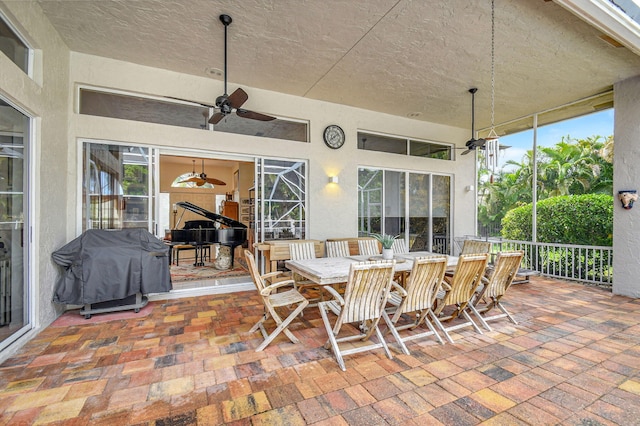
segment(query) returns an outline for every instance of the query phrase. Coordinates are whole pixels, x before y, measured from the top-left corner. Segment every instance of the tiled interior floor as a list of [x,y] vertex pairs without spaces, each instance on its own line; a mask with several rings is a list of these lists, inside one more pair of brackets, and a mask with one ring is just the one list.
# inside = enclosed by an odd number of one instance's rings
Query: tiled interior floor
[[520,323],[516,326],[503,319],[492,323],[494,330],[481,335],[468,328],[455,335],[456,344],[440,345],[429,339],[409,343],[410,356],[395,351],[391,361],[379,350],[346,357],[347,371],[341,372],[330,352],[321,347],[327,338],[316,308],[311,308],[291,327],[302,343],[294,345],[281,336],[262,353],[253,352],[261,340],[260,334],[247,332],[263,311],[255,291],[153,302],[153,312],[141,318],[65,327],[48,327],[15,356],[0,366],[0,424],[111,425],[210,425],[227,423],[242,425],[352,424],[465,425],[487,424],[504,425],[639,425],[640,417],[640,301],[611,294],[609,290],[536,277],[530,283],[512,286],[504,303]]

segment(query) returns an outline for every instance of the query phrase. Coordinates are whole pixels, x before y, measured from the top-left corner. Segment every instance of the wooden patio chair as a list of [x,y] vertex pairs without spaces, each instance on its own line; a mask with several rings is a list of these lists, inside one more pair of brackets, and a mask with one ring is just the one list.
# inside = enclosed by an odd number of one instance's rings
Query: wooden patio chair
[[[474,254],[460,255],[455,271],[451,276],[445,275],[444,280],[442,284],[443,290],[438,293],[434,312],[435,316],[433,317],[435,325],[441,330],[450,343],[455,343],[448,332],[465,327],[472,326],[478,333],[482,334],[482,331],[476,324],[470,316],[467,311],[471,302],[484,274],[489,257],[488,253],[482,254]],[[451,321],[462,315],[466,321],[445,328],[442,322]],[[454,307],[453,313],[443,316],[444,307]]]
[[394,253],[394,254],[401,253],[407,253],[409,252],[409,248],[408,248],[404,239],[398,239],[398,238],[394,240],[392,248]]
[[[306,296],[309,301],[314,303],[309,306],[315,306],[316,301],[323,300],[322,286],[321,286],[316,283],[307,279],[299,274],[293,273],[291,278],[294,280],[296,289]],[[316,259],[315,245],[314,242],[299,242],[289,244],[290,259],[293,260]],[[314,295],[310,296],[311,292],[317,293]]]
[[[394,283],[394,289],[390,294],[388,303],[396,308],[390,321],[397,332],[409,329],[414,330],[424,323],[428,326],[429,330],[396,338],[403,352],[409,356],[409,352],[404,342],[433,335],[440,344],[444,343],[432,324],[429,317],[433,319],[435,315],[432,309],[438,292],[441,286],[447,266],[447,256],[432,256],[415,258],[405,289]],[[398,321],[405,314],[412,314],[412,322],[398,326]]]
[[[476,295],[473,303],[470,307],[483,326],[490,331],[492,330],[486,321],[489,321],[507,317],[512,323],[517,324],[515,320],[501,303],[501,300],[511,285],[519,270],[524,253],[523,251],[513,251],[511,252],[499,252],[496,257],[495,265],[491,269],[488,277],[482,277],[482,284],[476,291]],[[496,306],[503,313],[491,316],[484,315],[489,311]]]
[[[317,303],[329,338],[324,348],[331,348],[341,369],[346,372],[343,356],[379,348],[384,348],[386,354],[391,360],[392,356],[378,326],[381,316],[389,328],[394,330],[384,309],[390,290],[395,267],[395,260],[380,262],[362,262],[352,264],[346,286],[344,297],[332,288],[328,287],[327,291],[333,295],[334,299]],[[357,341],[368,341],[375,331],[378,341],[360,345],[347,344],[344,348],[339,347],[341,343]],[[332,327],[327,315],[330,310],[337,317]]]
[[339,241],[325,241],[325,249],[326,257],[346,257],[350,256],[349,244],[347,240],[343,240]]
[[468,239],[464,240],[462,249],[460,254],[467,254],[486,253],[490,253],[491,249],[491,242],[487,241],[472,240]]
[[358,241],[359,255],[366,255],[373,256],[381,254],[380,248],[377,240],[373,239],[359,239]]
[[[299,340],[287,329],[290,323],[309,303],[307,299],[298,292],[295,288],[285,291],[277,292],[281,289],[287,286],[294,286],[293,280],[283,280],[267,285],[268,281],[283,273],[278,271],[260,275],[252,253],[248,250],[244,250],[245,259],[250,273],[263,302],[265,310],[264,314],[260,320],[250,329],[250,332],[256,332],[259,328],[265,340],[256,348],[256,352],[261,351],[277,336],[282,332],[294,343],[299,343]],[[263,323],[272,317],[276,324],[276,328],[271,334],[267,333]],[[284,319],[279,315],[276,309],[285,307],[290,311],[292,306],[297,306]]]

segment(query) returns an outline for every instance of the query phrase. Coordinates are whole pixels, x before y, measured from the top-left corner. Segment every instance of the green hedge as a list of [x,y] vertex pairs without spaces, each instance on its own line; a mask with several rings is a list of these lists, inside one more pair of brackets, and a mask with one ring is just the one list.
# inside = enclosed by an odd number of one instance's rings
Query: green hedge
[[[537,240],[540,242],[585,245],[612,246],[613,208],[613,196],[604,194],[585,194],[553,197],[537,202]],[[532,203],[509,210],[502,221],[502,238],[527,241],[532,241]]]

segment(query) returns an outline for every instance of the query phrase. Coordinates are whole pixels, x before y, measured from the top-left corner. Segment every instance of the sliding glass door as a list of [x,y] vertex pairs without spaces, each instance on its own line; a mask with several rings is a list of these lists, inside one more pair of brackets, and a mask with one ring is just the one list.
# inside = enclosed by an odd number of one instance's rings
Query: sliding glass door
[[32,327],[31,318],[30,289],[28,276],[29,242],[28,232],[29,226],[28,204],[29,196],[28,149],[30,138],[31,119],[16,108],[0,99],[0,350],[2,350]]
[[307,200],[307,164],[302,160],[264,159],[256,159],[256,180],[255,221],[251,223],[255,225],[256,241],[296,239],[305,239],[307,234],[306,206]]
[[83,147],[82,227],[82,231],[89,229],[109,229],[144,228],[155,234],[154,206],[153,169],[154,163],[150,148],[110,144],[84,142]]
[[358,190],[359,208],[358,223],[360,236],[366,236],[372,233],[382,233],[401,236],[412,251],[429,251],[448,254],[451,246],[451,176],[365,168],[360,168],[358,174],[359,178]]

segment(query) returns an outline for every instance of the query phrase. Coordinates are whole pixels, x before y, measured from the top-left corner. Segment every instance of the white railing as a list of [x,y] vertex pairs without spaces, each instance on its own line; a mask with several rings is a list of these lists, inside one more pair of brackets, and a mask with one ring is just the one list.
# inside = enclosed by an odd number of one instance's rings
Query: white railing
[[612,247],[602,246],[593,246],[547,243],[542,243],[526,241],[491,239],[493,243],[493,251],[523,250],[525,254],[521,267],[540,272],[542,275],[602,285],[613,285],[613,252]]

